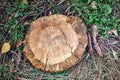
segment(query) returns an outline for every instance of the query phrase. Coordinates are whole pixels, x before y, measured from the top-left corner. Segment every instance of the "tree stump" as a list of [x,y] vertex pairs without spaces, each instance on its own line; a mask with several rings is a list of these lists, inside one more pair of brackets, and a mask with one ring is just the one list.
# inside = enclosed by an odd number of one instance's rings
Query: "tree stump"
[[38,69],[40,69],[49,72],[59,72],[67,69],[78,63],[79,60],[81,59],[86,47],[88,42],[87,39],[86,27],[85,25],[80,18],[72,16],[69,17],[64,15],[54,14],[56,15],[53,15],[42,17],[32,22],[30,28],[27,33],[24,41],[24,45],[25,45],[24,49],[24,53],[28,59],[32,64],[32,65]]

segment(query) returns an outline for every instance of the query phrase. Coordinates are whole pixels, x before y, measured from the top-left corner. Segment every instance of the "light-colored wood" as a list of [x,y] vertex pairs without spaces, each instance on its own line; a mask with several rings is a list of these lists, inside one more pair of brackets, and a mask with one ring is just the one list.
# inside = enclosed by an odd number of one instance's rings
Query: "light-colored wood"
[[24,41],[25,48],[24,49],[24,53],[28,59],[32,64],[34,66],[39,69],[46,71],[53,72],[59,72],[67,69],[78,63],[79,60],[81,59],[87,45],[87,38],[86,27],[84,23],[82,22],[80,18],[71,16],[72,17],[67,17],[69,16],[55,14],[55,15],[48,16],[42,17],[36,20],[31,23],[31,26],[28,32]]

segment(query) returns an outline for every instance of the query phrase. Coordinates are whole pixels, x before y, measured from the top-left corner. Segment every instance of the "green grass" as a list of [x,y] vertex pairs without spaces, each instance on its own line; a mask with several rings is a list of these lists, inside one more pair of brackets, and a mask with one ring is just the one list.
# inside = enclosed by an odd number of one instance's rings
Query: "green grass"
[[[18,70],[16,74],[18,75],[22,75],[20,76],[23,77],[27,79],[34,80],[39,80],[39,77],[43,78],[41,79],[57,80],[77,79],[78,80],[78,79],[83,80],[94,80],[98,79],[103,80],[119,80],[120,78],[120,76],[117,75],[120,75],[120,67],[119,69],[120,63],[116,63],[113,57],[111,56],[113,55],[107,54],[109,55],[105,58],[101,59],[96,56],[91,56],[88,60],[84,59],[79,62],[79,64],[78,64],[72,68],[68,70],[64,71],[60,73],[47,73],[40,70],[35,69],[32,67],[28,65],[27,67],[30,67],[24,70]],[[118,61],[120,62],[120,58]]]
[[8,67],[5,65],[0,65],[0,80],[15,80],[15,78],[14,74],[10,72]]
[[[72,13],[73,15],[77,14],[79,16],[83,18],[83,20],[87,26],[88,28],[92,23],[99,26],[99,34],[104,35],[102,36],[108,37],[108,31],[114,28],[119,32],[120,30],[120,25],[118,24],[119,20],[116,20],[112,15],[112,17],[110,16],[112,11],[112,4],[114,4],[116,0],[105,0],[107,1],[102,0],[98,0],[94,1],[96,8],[92,8],[90,5],[93,0],[71,0],[67,1],[67,4],[64,4],[68,7],[67,10],[68,12],[66,13]],[[4,31],[0,36],[1,36],[5,39],[3,40],[12,40],[12,42],[17,42],[15,41],[23,39],[25,34],[26,28],[28,28],[28,26],[26,26],[26,23],[30,24],[30,22],[34,20],[40,16],[43,16],[39,13],[42,13],[45,7],[41,4],[41,6],[39,6],[40,3],[36,4],[38,3],[35,1],[30,5],[26,4],[19,0],[18,0],[14,3],[15,2],[8,2],[8,7],[5,9],[9,19],[8,19],[4,25]],[[54,9],[54,13],[56,13],[60,14],[61,12],[60,7],[53,3],[52,2],[49,6]],[[27,23],[25,18],[24,20],[24,17],[29,16],[30,13],[33,13],[31,18],[27,19],[28,22]],[[46,1],[46,4],[49,4],[49,1]],[[49,12],[50,11],[46,12],[48,14]],[[4,14],[3,16],[5,16]]]
[[[108,31],[114,28],[119,32],[120,30],[120,25],[118,24],[119,20],[116,20],[112,15],[112,17],[110,16],[112,11],[112,4],[114,4],[116,0],[105,0],[107,1],[102,0],[98,0],[94,1],[96,8],[92,8],[90,5],[93,0],[70,0],[66,2],[68,3],[66,4],[65,4],[68,8],[68,12],[66,13],[72,13],[73,15],[77,14],[79,16],[83,18],[83,20],[87,26],[88,28],[92,23],[99,26],[99,34],[104,35],[102,36],[108,37]],[[12,40],[12,42],[17,42],[15,41],[20,40],[24,38],[25,32],[27,27],[26,27],[25,23],[26,19],[23,19],[24,17],[28,15],[32,12],[33,14],[31,19],[27,20],[29,25],[30,23],[30,22],[34,20],[40,16],[42,16],[40,14],[44,8],[43,4],[42,6],[42,3],[40,7],[35,0],[32,4],[34,5],[30,5],[26,4],[19,0],[18,0],[14,3],[15,2],[8,2],[8,7],[6,8],[6,12],[9,18],[4,25],[4,34],[3,32],[0,36],[1,36],[5,39],[3,40]],[[54,8],[54,13],[56,13],[60,14],[61,12],[60,8],[53,3],[52,3],[48,6],[52,6],[50,7]],[[49,3],[49,1],[46,1],[46,3]],[[5,16],[4,14],[3,16]],[[12,5],[13,4],[15,5]]]
[[[112,13],[112,4],[114,4],[116,0],[95,0],[95,1],[93,0],[69,0],[68,4],[70,8],[68,8],[72,11],[70,12],[74,11],[74,13],[79,15],[79,16],[83,17],[83,19],[85,23],[87,26],[88,28],[90,25],[91,24],[95,24],[99,26],[99,34],[103,35],[104,37],[108,37],[108,31],[114,28],[119,31],[120,27],[120,25],[118,25],[118,23],[114,17],[113,15],[112,17],[110,16]],[[89,5],[94,1],[94,3],[96,6],[96,8],[93,8]]]

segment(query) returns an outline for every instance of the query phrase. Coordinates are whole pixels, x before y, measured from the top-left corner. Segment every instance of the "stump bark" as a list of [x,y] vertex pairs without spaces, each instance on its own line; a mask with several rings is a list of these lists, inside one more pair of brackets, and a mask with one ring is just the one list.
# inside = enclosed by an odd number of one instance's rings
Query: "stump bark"
[[56,15],[53,15],[42,17],[32,22],[30,28],[27,33],[24,41],[24,45],[25,45],[24,49],[24,53],[28,59],[32,64],[32,65],[38,69],[39,69],[50,72],[59,72],[67,69],[78,63],[79,60],[82,59],[82,56],[84,52],[88,42],[87,40],[87,36],[86,27],[85,25],[80,18],[72,16],[69,17],[64,15],[54,14]]

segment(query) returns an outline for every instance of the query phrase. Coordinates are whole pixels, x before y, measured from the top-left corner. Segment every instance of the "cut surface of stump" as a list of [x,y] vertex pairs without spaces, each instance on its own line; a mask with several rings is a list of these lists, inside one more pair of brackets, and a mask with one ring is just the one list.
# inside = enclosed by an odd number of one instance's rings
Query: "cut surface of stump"
[[34,66],[38,69],[45,70],[43,71],[55,72],[59,72],[67,69],[78,63],[79,60],[81,59],[87,45],[87,38],[86,27],[85,25],[80,18],[72,16],[68,17],[69,16],[54,14],[56,15],[53,15],[42,17],[32,22],[29,30],[27,34],[26,35],[24,42],[25,47],[24,48],[24,53],[28,59],[32,64]]

